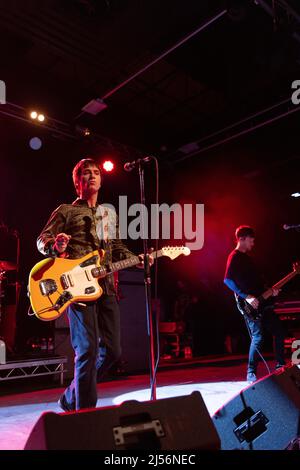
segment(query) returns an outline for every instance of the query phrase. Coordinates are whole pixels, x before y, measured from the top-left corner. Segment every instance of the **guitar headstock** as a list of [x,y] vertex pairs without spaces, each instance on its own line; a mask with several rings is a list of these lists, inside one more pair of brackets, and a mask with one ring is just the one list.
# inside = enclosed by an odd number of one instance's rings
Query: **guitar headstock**
[[300,262],[298,261],[294,263],[293,264],[293,271],[296,271],[299,275],[300,271]]
[[183,255],[187,256],[190,255],[190,251],[191,252],[189,248],[185,246],[169,246],[161,248],[162,255],[164,256],[168,256],[172,260],[183,254]]

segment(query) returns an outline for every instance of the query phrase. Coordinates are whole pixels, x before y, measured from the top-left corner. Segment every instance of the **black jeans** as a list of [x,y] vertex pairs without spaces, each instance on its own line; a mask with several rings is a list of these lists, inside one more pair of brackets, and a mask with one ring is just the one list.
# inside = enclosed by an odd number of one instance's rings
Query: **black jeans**
[[274,343],[275,356],[278,365],[285,365],[284,352],[284,331],[281,322],[274,312],[272,307],[266,307],[263,311],[261,319],[252,320],[244,316],[247,325],[251,334],[251,342],[249,351],[248,366],[248,373],[256,373],[259,357],[257,350],[257,348],[261,354],[262,352],[263,336],[265,327],[273,335]]
[[75,352],[75,361],[74,378],[71,384],[64,392],[65,400],[70,408],[75,410],[91,407],[95,407],[97,402],[97,370],[99,379],[107,369],[121,356],[120,335],[120,313],[118,304],[115,295],[107,295],[103,294],[97,302],[91,302],[83,306],[77,304],[73,304],[69,307],[68,312],[71,340],[72,346]]

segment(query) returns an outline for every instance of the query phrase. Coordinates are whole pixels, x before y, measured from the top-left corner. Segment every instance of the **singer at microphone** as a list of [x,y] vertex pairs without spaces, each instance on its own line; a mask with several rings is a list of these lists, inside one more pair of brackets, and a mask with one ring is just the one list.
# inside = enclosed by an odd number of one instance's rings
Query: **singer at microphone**
[[294,225],[292,225],[284,224],[283,227],[284,230],[295,229],[300,229],[300,224]]
[[135,168],[137,166],[142,163],[147,163],[151,161],[152,157],[150,156],[146,157],[143,158],[139,159],[138,159],[134,161],[125,163],[124,166],[124,170],[128,172]]

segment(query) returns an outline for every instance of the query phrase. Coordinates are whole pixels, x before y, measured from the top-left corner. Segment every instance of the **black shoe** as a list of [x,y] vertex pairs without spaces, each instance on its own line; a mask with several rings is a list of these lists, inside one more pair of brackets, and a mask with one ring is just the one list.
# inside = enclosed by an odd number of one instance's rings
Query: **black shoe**
[[251,384],[257,381],[257,379],[256,374],[252,372],[248,372],[247,375],[247,380],[248,384]]
[[63,411],[66,412],[70,412],[75,410],[66,402],[66,400],[64,394],[62,394],[59,399],[58,402],[58,404]]

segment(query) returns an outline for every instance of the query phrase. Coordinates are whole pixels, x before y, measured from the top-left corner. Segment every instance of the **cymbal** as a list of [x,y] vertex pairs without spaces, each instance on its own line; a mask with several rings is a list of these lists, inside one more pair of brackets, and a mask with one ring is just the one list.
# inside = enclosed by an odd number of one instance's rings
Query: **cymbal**
[[6,261],[1,261],[0,259],[0,270],[7,271],[15,270],[16,269],[16,265],[13,263]]

